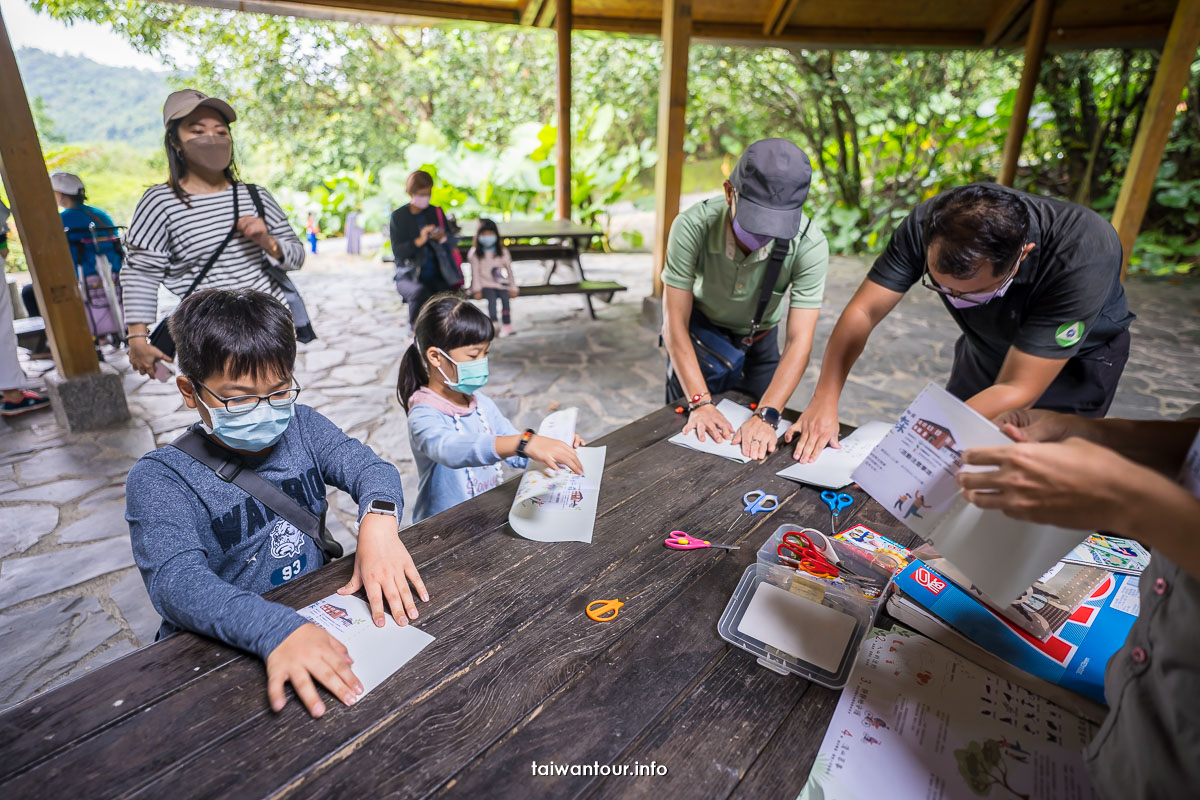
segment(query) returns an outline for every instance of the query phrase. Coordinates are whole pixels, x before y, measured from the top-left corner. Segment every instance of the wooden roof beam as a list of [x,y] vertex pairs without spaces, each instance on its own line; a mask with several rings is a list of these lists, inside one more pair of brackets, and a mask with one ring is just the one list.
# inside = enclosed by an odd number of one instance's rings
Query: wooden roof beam
[[1019,31],[1015,30],[1020,19],[1028,9],[1033,0],[1002,0],[989,19],[983,35],[982,46],[987,47],[993,47],[999,45],[1004,38],[1013,39]]
[[785,29],[799,4],[799,0],[772,0],[763,24],[762,31],[765,36],[777,36]]

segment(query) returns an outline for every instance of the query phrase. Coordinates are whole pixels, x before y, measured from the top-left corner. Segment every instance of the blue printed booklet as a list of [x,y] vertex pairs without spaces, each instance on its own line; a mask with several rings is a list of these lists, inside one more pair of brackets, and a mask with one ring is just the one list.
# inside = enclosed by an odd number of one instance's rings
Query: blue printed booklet
[[[1110,572],[1068,618],[1042,642],[921,561],[915,559],[895,579],[895,586],[902,594],[898,599],[910,601],[992,654],[1030,674],[1103,703],[1104,670],[1108,660],[1123,644],[1139,610],[1138,577]],[[906,623],[918,621],[892,613]]]

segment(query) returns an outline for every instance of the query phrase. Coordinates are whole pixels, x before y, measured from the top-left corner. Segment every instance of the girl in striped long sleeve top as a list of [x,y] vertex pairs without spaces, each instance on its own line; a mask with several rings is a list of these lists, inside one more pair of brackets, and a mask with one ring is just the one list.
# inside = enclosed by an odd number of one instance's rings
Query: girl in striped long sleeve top
[[[135,210],[126,240],[127,260],[121,274],[125,316],[129,331],[131,365],[145,376],[154,374],[157,362],[173,360],[149,343],[148,335],[158,315],[157,298],[159,284],[180,297],[188,290],[214,252],[221,248],[215,262],[196,288],[239,288],[265,291],[282,300],[285,296],[264,268],[300,269],[305,257],[304,248],[276,201],[266,190],[258,189],[264,216],[258,216],[249,188],[237,180],[229,125],[237,119],[234,110],[223,101],[190,89],[172,93],[164,104],[165,145],[170,175],[165,183],[149,187]],[[237,231],[225,242],[233,227]]]

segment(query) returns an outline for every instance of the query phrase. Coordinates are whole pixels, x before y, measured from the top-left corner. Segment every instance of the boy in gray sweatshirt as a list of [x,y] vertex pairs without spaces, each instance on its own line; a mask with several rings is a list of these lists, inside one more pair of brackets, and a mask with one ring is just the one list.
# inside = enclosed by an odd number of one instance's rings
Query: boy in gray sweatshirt
[[[399,471],[310,407],[296,404],[300,389],[292,377],[296,351],[294,323],[286,307],[270,295],[252,290],[208,289],[188,296],[171,317],[170,328],[179,355],[177,384],[187,406],[198,411],[199,420],[193,427],[318,517],[325,509],[327,483],[348,492],[359,505],[360,526],[353,578],[338,592],[346,595],[365,588],[376,625],[384,624],[385,598],[398,625],[418,616],[409,583],[423,601],[429,598],[414,564],[397,533],[403,501]],[[134,465],[127,479],[127,515],[134,554],[152,602],[164,619],[160,637],[185,628],[259,655],[266,664],[269,701],[276,712],[285,704],[284,685],[288,681],[315,718],[325,713],[314,679],[349,706],[363,690],[343,645],[289,607],[265,600],[260,594],[319,568],[325,556],[316,543],[269,507],[182,450],[168,445],[145,455]]]

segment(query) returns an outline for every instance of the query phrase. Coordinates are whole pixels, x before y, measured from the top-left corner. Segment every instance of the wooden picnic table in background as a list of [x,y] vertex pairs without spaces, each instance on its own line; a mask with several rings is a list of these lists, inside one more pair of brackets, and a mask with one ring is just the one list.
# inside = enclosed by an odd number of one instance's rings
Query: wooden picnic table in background
[[[718,637],[717,621],[746,567],[775,527],[788,522],[828,530],[831,517],[817,490],[775,476],[792,458],[784,446],[765,462],[742,465],[669,444],[684,418],[665,407],[601,439],[608,448],[593,542],[545,544],[518,538],[505,523],[516,486],[515,480],[401,532],[431,592],[417,624],[437,639],[351,709],[321,692],[329,710],[313,721],[294,695],[280,714],[268,709],[264,667],[258,659],[197,635],[179,634],[135,652],[0,714],[0,797],[31,797],[383,797],[796,797],[806,778],[840,693],[775,672]],[[299,607],[320,599],[347,582],[353,561],[347,557],[275,591],[269,597]],[[839,530],[859,522],[906,545],[914,537],[859,489],[849,489],[856,502],[839,518]],[[667,775],[605,777],[532,774],[534,764],[664,765]],[[661,542],[674,529],[743,547],[737,551],[667,549]],[[779,495],[780,506],[771,514],[743,515],[742,495],[753,488]],[[626,602],[615,621],[597,624],[583,614],[588,602],[609,597]]]
[[[520,285],[520,293],[527,297],[560,294],[582,294],[591,318],[597,318],[591,301],[594,295],[609,303],[616,292],[625,291],[627,287],[612,281],[592,281],[587,279],[580,256],[590,245],[591,240],[601,235],[601,231],[591,226],[569,220],[495,220],[513,261],[541,261],[549,263],[541,283]],[[459,248],[464,257],[471,246],[478,226],[478,220],[467,220],[460,223]],[[577,274],[577,280],[565,282],[553,282],[555,274],[561,262],[569,263]]]

